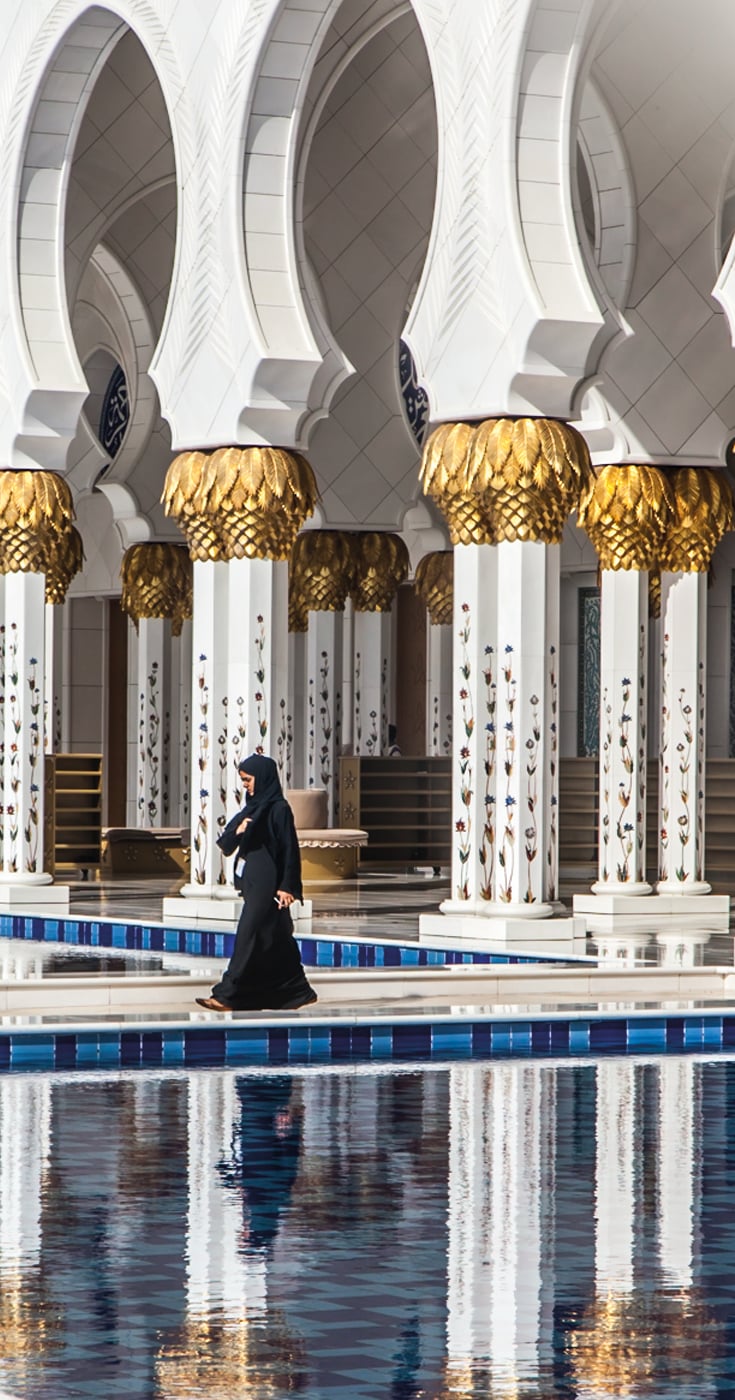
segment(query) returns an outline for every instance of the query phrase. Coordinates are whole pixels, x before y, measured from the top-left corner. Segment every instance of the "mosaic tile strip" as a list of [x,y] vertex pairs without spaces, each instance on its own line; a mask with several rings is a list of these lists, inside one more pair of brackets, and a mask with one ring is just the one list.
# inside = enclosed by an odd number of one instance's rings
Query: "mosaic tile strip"
[[350,1062],[561,1057],[735,1051],[735,1015],[715,1013],[565,1018],[521,1020],[470,1019],[402,1020],[334,1025],[302,1022],[295,1024],[198,1023],[185,1027],[63,1030],[16,1029],[0,1035],[0,1071],[151,1067],[294,1065]]
[[[188,930],[101,920],[55,919],[15,914],[0,916],[0,936],[20,940],[51,941],[80,946],[111,948],[130,951],[182,954],[212,958],[230,958],[234,945],[235,931]],[[577,965],[580,959],[563,959],[538,955],[426,948],[389,942],[364,943],[296,933],[302,959],[308,967],[385,968],[494,964],[510,965],[531,964]]]

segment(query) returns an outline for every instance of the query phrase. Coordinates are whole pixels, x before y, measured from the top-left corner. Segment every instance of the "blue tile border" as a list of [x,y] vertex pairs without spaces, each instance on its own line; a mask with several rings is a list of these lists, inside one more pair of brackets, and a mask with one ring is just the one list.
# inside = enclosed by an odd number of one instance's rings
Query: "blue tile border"
[[[229,958],[234,948],[235,932],[201,929],[180,929],[145,924],[99,919],[46,918],[19,914],[0,914],[0,937],[138,952],[170,953],[212,958]],[[297,926],[296,937],[305,966],[325,968],[388,968],[475,965],[578,965],[596,961],[587,957],[560,958],[542,954],[493,952],[444,948],[434,949],[414,944],[400,944],[394,941],[340,939],[313,933],[299,935]]]
[[0,1033],[0,1071],[85,1070],[94,1068],[187,1067],[430,1061],[563,1058],[675,1053],[715,1053],[735,1050],[735,1015],[699,1011],[695,1013],[561,1016],[495,1019],[489,1016],[366,1019],[337,1025],[309,1019],[278,1025],[261,1020],[191,1023],[187,1025],[107,1029],[77,1026],[73,1031],[19,1027]]

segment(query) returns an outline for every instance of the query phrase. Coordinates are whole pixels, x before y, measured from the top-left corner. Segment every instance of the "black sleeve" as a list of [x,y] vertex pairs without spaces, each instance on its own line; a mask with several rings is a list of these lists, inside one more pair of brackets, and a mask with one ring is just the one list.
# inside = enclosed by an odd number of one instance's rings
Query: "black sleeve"
[[303,900],[300,850],[292,811],[288,802],[284,800],[273,809],[273,827],[276,840],[276,849],[274,853],[277,871],[277,888],[291,894],[299,901]]
[[237,850],[241,843],[242,838],[237,835],[237,828],[246,815],[245,808],[238,813],[229,821],[220,835],[217,839],[217,844],[223,851],[226,856],[230,856]]

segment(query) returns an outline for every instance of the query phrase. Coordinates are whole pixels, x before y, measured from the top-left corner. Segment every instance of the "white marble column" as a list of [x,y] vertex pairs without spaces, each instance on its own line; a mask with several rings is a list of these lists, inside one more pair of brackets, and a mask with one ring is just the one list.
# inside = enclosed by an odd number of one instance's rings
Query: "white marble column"
[[453,688],[452,873],[450,898],[441,905],[443,913],[488,914],[495,886],[496,846],[496,783],[498,662],[497,657],[497,548],[486,545],[457,545],[454,554]]
[[388,728],[392,704],[392,612],[368,612],[356,611],[354,618],[354,652],[353,743],[355,754],[378,758],[388,750]]
[[354,685],[355,675],[354,650],[355,612],[352,598],[347,598],[342,616],[342,669],[340,733],[338,739],[340,753],[351,754],[354,750]]
[[46,603],[45,640],[45,686],[44,709],[44,749],[47,754],[61,749],[62,688],[63,680],[63,631],[64,605]]
[[2,822],[2,871],[0,875],[0,904],[28,903],[32,887],[33,901],[68,903],[68,887],[51,885],[52,877],[44,871],[44,721],[46,634],[45,575],[32,573],[8,573],[4,581],[5,650],[3,803]]
[[306,641],[306,706],[305,725],[306,747],[306,786],[327,789],[328,825],[334,825],[337,769],[337,736],[338,716],[337,711],[342,669],[342,642],[341,613],[334,611],[310,611]]
[[169,819],[171,824],[186,827],[190,818],[191,688],[192,666],[192,620],[184,620],[179,637],[171,637],[170,646],[171,665],[170,708]]
[[707,578],[705,572],[663,573],[662,578],[662,633],[661,732],[659,782],[659,894],[706,895],[712,890],[704,877],[705,687],[706,674]]
[[560,546],[534,542],[503,542],[497,546],[497,699],[496,804],[497,822],[494,903],[500,913],[536,917],[550,914],[556,895],[557,850],[559,598]]
[[602,570],[601,625],[599,856],[598,879],[593,888],[594,894],[632,896],[649,894],[651,886],[646,882],[646,781],[648,626],[648,573],[634,570]]
[[452,745],[452,702],[453,624],[434,625],[427,617],[427,707],[426,718],[427,752],[431,757],[451,757]]
[[306,753],[307,749],[306,732],[306,678],[307,634],[303,632],[290,632],[288,639],[288,694],[286,716],[286,727],[287,731],[285,788],[302,789],[306,786]]
[[228,589],[227,700],[220,713],[219,724],[222,733],[228,735],[225,767],[222,771],[222,792],[230,814],[243,799],[235,764],[250,753],[261,752],[277,761],[282,783],[286,777],[288,684],[288,567],[286,563],[257,559],[232,559],[227,566]]
[[167,634],[171,627],[161,618],[140,618],[134,645],[136,677],[136,718],[135,825],[140,829],[169,825],[168,796],[165,777],[166,716],[170,711]]
[[[221,735],[228,680],[228,564],[207,562],[194,562],[192,646],[191,759],[191,856],[190,881],[180,892],[186,897],[213,897],[225,882],[223,861],[215,841],[226,820],[226,792],[222,794],[220,776]],[[180,904],[176,899],[165,904]]]

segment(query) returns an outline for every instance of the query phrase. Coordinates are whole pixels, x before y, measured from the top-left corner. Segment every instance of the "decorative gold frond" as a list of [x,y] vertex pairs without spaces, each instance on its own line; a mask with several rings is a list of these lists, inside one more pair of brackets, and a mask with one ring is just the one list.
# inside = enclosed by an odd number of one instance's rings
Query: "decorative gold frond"
[[454,561],[453,551],[440,551],[425,555],[420,561],[416,569],[415,578],[416,591],[427,606],[432,624],[439,625],[451,623],[453,614],[453,583]]
[[342,531],[315,530],[301,533],[295,541],[290,562],[290,582],[294,600],[299,599],[302,609],[318,611],[342,611],[351,588],[353,577],[353,563],[350,537]]
[[495,541],[494,525],[484,494],[468,486],[468,458],[474,442],[475,430],[469,423],[444,423],[432,433],[424,446],[420,476],[423,491],[435,501],[445,518],[453,544],[490,543]]
[[71,528],[74,512],[71,492],[66,482],[56,474],[40,470],[6,471],[0,471],[0,572],[46,572],[52,568],[62,541]]
[[389,611],[398,588],[408,575],[409,559],[407,548],[399,536],[390,532],[368,532],[357,532],[350,536],[353,550],[354,576],[351,594],[357,611]]
[[303,455],[272,447],[227,447],[211,453],[182,453],[169,467],[162,498],[166,513],[177,519],[195,559],[263,558],[288,559],[298,531],[316,507],[317,489],[311,468]]
[[730,484],[723,470],[683,467],[670,472],[674,501],[673,514],[659,552],[660,567],[668,571],[706,572],[710,566],[712,555],[723,534],[733,529],[733,502]]
[[69,526],[65,532],[58,538],[56,551],[50,550],[45,573],[45,602],[53,604],[63,604],[68,588],[73,578],[82,570],[84,562],[84,552],[82,538],[75,526]]
[[656,466],[638,465],[603,466],[596,474],[594,484],[580,503],[578,522],[586,531],[597,551],[602,568],[614,570],[649,570],[658,567],[659,552],[674,515],[674,495],[666,472]]
[[591,469],[588,449],[582,435],[564,423],[541,418],[487,420],[477,428],[467,462],[467,491],[482,497],[493,520],[497,539],[512,540],[539,540],[551,543],[559,543],[566,519],[590,485]]
[[121,607],[136,623],[142,618],[164,618],[172,620],[172,635],[179,635],[184,621],[192,616],[193,600],[192,575],[192,562],[185,546],[164,542],[137,544],[126,550],[121,567],[122,588]]

